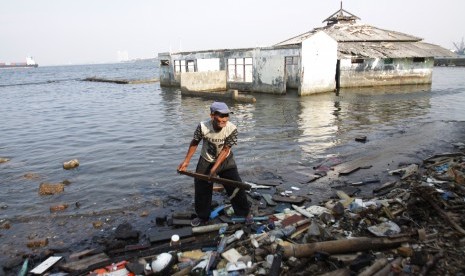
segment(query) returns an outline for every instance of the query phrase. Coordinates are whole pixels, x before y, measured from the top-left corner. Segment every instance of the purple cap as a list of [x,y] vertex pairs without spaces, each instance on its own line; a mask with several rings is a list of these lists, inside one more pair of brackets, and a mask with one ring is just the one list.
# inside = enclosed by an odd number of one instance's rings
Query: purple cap
[[215,113],[216,112],[223,114],[227,114],[231,113],[227,105],[223,102],[213,102],[211,106],[210,107],[211,114]]

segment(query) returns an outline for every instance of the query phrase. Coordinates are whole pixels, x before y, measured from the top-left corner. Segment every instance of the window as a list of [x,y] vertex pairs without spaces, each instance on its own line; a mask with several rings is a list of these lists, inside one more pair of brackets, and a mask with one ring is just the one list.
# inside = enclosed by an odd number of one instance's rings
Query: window
[[175,60],[174,63],[174,69],[175,73],[187,72],[186,71],[186,61],[184,60]]
[[252,82],[252,68],[253,70],[252,63],[252,58],[231,58],[233,59],[228,59],[228,81],[239,82]]
[[385,60],[384,58],[384,63],[385,65],[392,64],[393,64],[393,58],[386,58]]
[[160,65],[163,66],[168,66],[169,64],[169,60],[160,60]]
[[413,62],[419,62],[417,63],[421,62],[425,62],[425,58],[423,57],[414,57],[413,60]]
[[287,56],[289,57],[285,57],[285,64],[288,65],[298,65],[298,56]]
[[195,72],[195,64],[194,60],[187,60],[187,66],[186,71],[189,72]]
[[360,64],[364,62],[364,60],[359,58],[352,58],[351,63],[354,64]]

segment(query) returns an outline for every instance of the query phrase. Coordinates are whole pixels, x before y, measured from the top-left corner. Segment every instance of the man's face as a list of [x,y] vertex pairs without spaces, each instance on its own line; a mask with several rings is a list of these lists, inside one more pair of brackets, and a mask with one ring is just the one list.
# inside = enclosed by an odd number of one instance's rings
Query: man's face
[[219,129],[221,129],[226,126],[227,121],[228,123],[229,118],[229,114],[223,114],[216,112],[213,114],[211,114],[211,118],[213,123],[214,128]]

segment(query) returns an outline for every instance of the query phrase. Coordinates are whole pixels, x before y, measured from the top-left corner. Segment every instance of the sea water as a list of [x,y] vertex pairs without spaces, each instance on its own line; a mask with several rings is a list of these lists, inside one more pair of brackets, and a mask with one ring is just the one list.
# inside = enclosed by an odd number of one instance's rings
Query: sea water
[[[87,76],[116,79],[149,79],[158,77],[158,64],[146,61],[133,63],[63,66],[0,70],[0,157],[10,158],[9,162],[0,164],[0,220],[23,223],[50,219],[50,206],[64,203],[71,206],[60,215],[87,216],[129,210],[151,209],[155,202],[162,202],[168,198],[175,199],[173,205],[191,209],[193,200],[193,179],[176,173],[176,168],[183,160],[197,124],[209,118],[210,99],[182,96],[179,88],[163,88],[157,83],[135,84],[120,84],[83,81]],[[229,119],[239,127],[238,144],[233,150],[243,180],[254,182],[279,181],[286,185],[296,185],[308,192],[315,188],[319,194],[328,194],[330,190],[326,184],[305,184],[305,173],[311,173],[312,167],[330,157],[344,160],[358,158],[371,151],[390,157],[386,150],[404,146],[396,155],[410,155],[435,153],[429,145],[447,141],[465,132],[454,123],[465,121],[465,68],[434,68],[433,85],[343,90],[299,98],[294,90],[282,96],[255,93],[256,104],[227,102],[235,113]],[[40,183],[57,183],[69,180],[62,194],[40,197],[38,190]],[[62,164],[72,159],[78,159],[81,166],[72,170],[63,170]],[[353,141],[359,135],[368,136],[368,142],[364,144]],[[198,152],[191,161],[189,170],[195,170]],[[424,150],[409,151],[418,147]],[[167,207],[160,203],[157,207]]]

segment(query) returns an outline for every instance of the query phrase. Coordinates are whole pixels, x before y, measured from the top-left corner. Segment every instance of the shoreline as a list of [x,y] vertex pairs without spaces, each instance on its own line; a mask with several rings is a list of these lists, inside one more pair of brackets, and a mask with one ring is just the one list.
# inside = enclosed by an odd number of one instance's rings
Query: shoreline
[[[92,245],[98,237],[108,235],[120,224],[128,222],[142,233],[141,237],[147,237],[149,232],[159,228],[156,224],[156,218],[177,211],[192,211],[193,207],[185,204],[193,201],[193,197],[182,199],[175,196],[156,199],[139,204],[133,208],[126,208],[110,210],[106,213],[92,213],[71,215],[67,214],[53,213],[47,216],[21,220],[11,220],[9,228],[0,229],[2,238],[8,242],[2,244],[2,254],[0,262],[13,270],[19,267],[25,256],[42,255],[47,251],[66,252],[70,253],[82,250]],[[392,137],[391,144],[381,140],[381,144],[375,143],[368,135],[368,143],[354,144],[359,146],[344,157],[344,161],[333,170],[329,170],[327,175],[307,184],[308,188],[312,190],[310,196],[306,190],[299,191],[312,199],[309,205],[317,205],[334,194],[334,186],[376,176],[381,180],[377,183],[369,184],[358,187],[361,191],[356,197],[366,197],[370,195],[372,190],[380,186],[394,177],[387,175],[387,169],[396,169],[400,165],[419,162],[433,155],[458,150],[453,144],[465,140],[465,122],[450,121],[452,122],[437,122],[432,124],[445,124],[449,125],[450,133],[435,133],[434,126],[427,130],[411,130],[404,132],[400,131],[398,135]],[[371,167],[367,169],[361,169],[347,175],[339,176],[337,167],[351,162],[362,163],[370,163]],[[308,171],[302,173],[301,168],[309,168],[302,165],[297,171],[287,173],[288,178],[303,179],[312,174]],[[47,246],[38,248],[26,248],[27,241],[45,239],[49,240]],[[278,189],[287,190],[294,183],[283,183]],[[219,200],[224,199],[222,195],[216,195],[214,199]],[[95,227],[95,221],[103,222],[99,227]],[[276,167],[276,175],[282,175]],[[284,182],[286,180],[286,174],[282,173]],[[424,139],[426,135],[430,135],[429,139]],[[165,226],[165,231],[171,228]],[[246,171],[245,176],[250,176]]]

